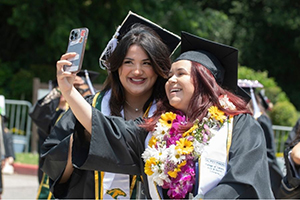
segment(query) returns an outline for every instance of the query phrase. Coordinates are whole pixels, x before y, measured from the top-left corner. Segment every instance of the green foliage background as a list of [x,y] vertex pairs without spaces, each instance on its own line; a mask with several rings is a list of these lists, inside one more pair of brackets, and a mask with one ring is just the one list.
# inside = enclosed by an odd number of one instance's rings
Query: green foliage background
[[[219,42],[237,47],[239,51],[239,60],[240,64],[256,71],[267,71],[268,73],[262,75],[263,85],[270,87],[268,95],[277,102],[287,99],[300,111],[300,104],[299,98],[300,84],[298,78],[300,71],[299,61],[300,51],[300,1],[290,0],[207,0],[200,1],[196,0],[119,0],[115,1],[105,0],[66,0],[62,1],[50,0],[0,0],[0,29],[1,33],[0,42],[0,93],[9,99],[23,99],[31,101],[32,97],[32,83],[34,77],[39,77],[43,83],[55,79],[55,63],[66,50],[69,31],[76,27],[88,27],[90,31],[83,65],[85,69],[100,71],[101,75],[97,82],[102,83],[106,76],[106,71],[101,70],[98,66],[98,59],[102,51],[116,29],[130,10],[151,20],[179,35],[182,30]],[[274,77],[271,79],[264,79],[264,77]],[[255,75],[249,78],[257,78]],[[253,73],[249,71],[249,76]]]
[[290,126],[294,126],[296,123],[297,119],[298,119],[296,110],[295,108],[290,102],[286,101],[281,101],[283,102],[279,102],[274,106],[270,115],[272,120],[272,123],[277,125]]
[[248,68],[244,66],[240,66],[238,70],[238,75],[239,79],[257,80],[265,87],[261,88],[257,88],[255,92],[258,93],[262,88],[265,92],[265,94],[272,103],[274,107],[270,110],[266,111],[274,125],[289,126],[294,126],[297,120],[300,116],[298,116],[297,111],[294,105],[290,101],[285,92],[280,88],[272,77],[268,77],[268,71],[256,71],[252,69]]

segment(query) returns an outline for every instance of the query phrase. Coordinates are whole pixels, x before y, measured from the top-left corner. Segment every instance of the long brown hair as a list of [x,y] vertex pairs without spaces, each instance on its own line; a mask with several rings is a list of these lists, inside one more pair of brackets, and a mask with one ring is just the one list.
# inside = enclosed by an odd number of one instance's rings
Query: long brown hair
[[112,92],[109,104],[111,112],[111,115],[119,116],[122,109],[125,101],[125,97],[124,88],[121,83],[119,77],[118,70],[121,66],[125,57],[130,46],[134,44],[138,45],[143,48],[149,57],[152,66],[154,70],[158,77],[153,87],[153,93],[152,95],[145,104],[143,108],[144,112],[146,110],[149,104],[153,99],[158,100],[165,96],[165,91],[163,86],[166,82],[167,76],[171,66],[171,62],[169,56],[170,54],[167,46],[163,43],[161,39],[154,30],[146,26],[140,24],[136,24],[132,26],[130,31],[125,34],[120,41],[113,53],[108,60],[108,66],[109,71],[108,76],[104,84],[104,91],[107,91],[111,89]]
[[[194,86],[195,90],[190,101],[188,106],[187,113],[184,113],[189,120],[189,125],[187,125],[186,129],[190,128],[191,125],[197,118],[200,122],[207,114],[208,108],[212,106],[216,106],[226,114],[234,116],[243,113],[251,113],[247,107],[247,103],[242,99],[231,92],[220,87],[217,83],[211,72],[207,68],[200,64],[192,61],[191,74],[192,82]],[[160,117],[161,114],[167,111],[178,112],[177,110],[170,105],[168,99],[164,98],[163,100],[158,102],[157,106],[157,110],[154,116],[150,119],[146,119],[146,123],[141,126],[145,128],[151,132],[154,128],[156,123]],[[222,95],[226,95],[232,103],[236,106],[236,110],[232,110],[224,109],[219,102],[219,97]]]

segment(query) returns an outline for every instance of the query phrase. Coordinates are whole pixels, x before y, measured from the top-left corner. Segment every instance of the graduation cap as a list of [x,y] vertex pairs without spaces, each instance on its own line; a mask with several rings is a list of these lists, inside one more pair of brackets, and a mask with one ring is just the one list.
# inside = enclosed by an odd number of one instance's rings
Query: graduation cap
[[175,51],[180,44],[180,37],[177,35],[169,31],[154,23],[149,20],[130,11],[129,11],[128,15],[125,18],[121,25],[119,25],[111,40],[108,43],[106,47],[102,53],[99,59],[99,64],[102,69],[106,69],[105,62],[112,53],[116,47],[118,42],[119,41],[120,41],[125,34],[129,31],[134,24],[142,24],[153,29],[158,35],[168,48],[171,56]]
[[99,75],[99,73],[94,71],[88,70],[81,70],[81,71],[76,74],[76,75],[81,77],[85,82],[86,84],[87,82],[87,75],[89,79],[91,79],[89,80],[93,82]]
[[238,95],[244,99],[247,103],[251,100],[251,97],[249,93],[244,90],[244,89],[239,86],[236,87],[238,88],[237,95]]
[[94,71],[86,70],[87,69],[83,70],[82,70],[76,74],[76,75],[80,77],[84,80],[85,84],[87,84],[88,85],[92,95],[96,94],[95,93],[94,86],[93,88],[92,81],[94,81],[99,75],[99,73]]
[[242,89],[248,94],[251,95],[251,87],[255,92],[256,88],[263,88],[264,86],[257,80],[242,79],[238,79],[238,86]]
[[233,47],[218,43],[193,35],[189,33],[182,31],[181,34],[181,55],[174,61],[181,60],[187,60],[194,61],[201,64],[205,67],[210,70],[219,85],[225,88],[230,90],[235,93],[243,90],[238,90],[237,81],[238,57],[238,50]]
[[[84,82],[84,83],[88,85],[90,90],[91,90],[92,95],[93,94],[95,93],[94,88],[92,85],[92,83],[99,75],[99,73],[94,71],[88,70],[83,70],[79,71],[76,75],[80,77],[81,77]],[[49,83],[49,90],[52,90],[52,88],[58,87],[57,79],[53,80],[50,80]]]
[[270,101],[267,96],[266,96],[264,92],[265,92],[263,88],[260,92],[259,90],[258,96],[260,97],[263,107],[267,110],[271,109],[270,108],[270,104],[269,106]]
[[254,88],[252,89],[259,88],[263,88],[263,85],[257,80],[242,79],[238,79],[238,86],[244,89],[248,92],[250,91],[250,88]]
[[240,79],[238,81],[238,86],[242,88],[251,96],[253,109],[253,115],[256,119],[261,115],[261,111],[256,100],[255,93],[255,89],[258,88],[263,88],[263,86],[260,82],[256,80]]

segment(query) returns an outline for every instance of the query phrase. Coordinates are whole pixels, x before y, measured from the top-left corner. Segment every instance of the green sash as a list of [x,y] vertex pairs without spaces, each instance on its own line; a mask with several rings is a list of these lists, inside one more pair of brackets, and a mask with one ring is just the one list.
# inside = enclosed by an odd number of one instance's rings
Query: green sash
[[[103,182],[104,172],[96,171],[94,171],[95,187],[95,198],[96,200],[103,199],[103,189],[102,191],[103,186]],[[140,181],[140,177],[135,175],[130,177],[130,199],[136,199],[137,191],[136,192],[137,185],[137,181]],[[97,93],[94,98],[92,104],[92,106],[96,108],[101,111],[101,103],[104,96],[105,92],[102,91],[101,93]],[[112,197],[114,198],[113,195]]]
[[54,199],[52,194],[49,188],[49,178],[44,172],[43,175],[41,182],[39,186],[38,193],[36,199],[46,199],[51,200],[49,199]]

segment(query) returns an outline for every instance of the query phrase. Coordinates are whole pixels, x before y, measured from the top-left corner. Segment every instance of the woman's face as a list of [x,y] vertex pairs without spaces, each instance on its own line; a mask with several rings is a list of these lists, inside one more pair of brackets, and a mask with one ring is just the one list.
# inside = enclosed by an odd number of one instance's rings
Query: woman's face
[[192,64],[190,61],[186,60],[180,60],[178,61],[173,63],[169,74],[169,78],[165,85],[165,88],[166,92],[170,105],[177,109],[178,109],[186,113],[191,98],[194,92],[194,86],[192,82],[191,75],[191,70]]
[[129,48],[121,66],[118,70],[119,76],[121,83],[124,87],[126,96],[130,95],[137,97],[142,95],[150,97],[152,93],[154,83],[156,82],[158,75],[154,71],[150,60],[147,54],[143,48],[137,45],[133,44]]

